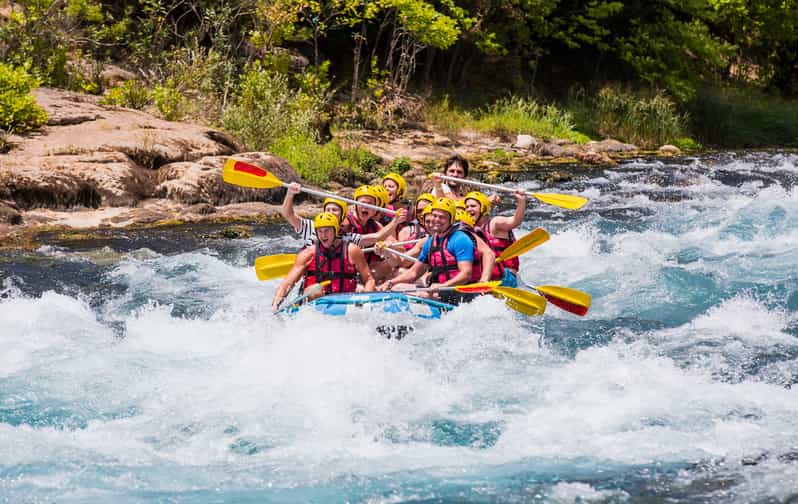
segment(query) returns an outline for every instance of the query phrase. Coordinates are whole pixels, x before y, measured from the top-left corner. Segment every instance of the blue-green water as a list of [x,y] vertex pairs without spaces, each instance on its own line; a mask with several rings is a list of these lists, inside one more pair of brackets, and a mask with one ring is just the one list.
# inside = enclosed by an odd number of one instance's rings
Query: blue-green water
[[[543,319],[521,319],[495,299],[484,298],[423,326],[400,342],[378,337],[372,324],[305,313],[288,320],[276,320],[267,310],[276,282],[258,282],[250,266],[257,255],[294,251],[299,244],[284,227],[258,228],[257,238],[229,241],[205,239],[208,228],[122,232],[102,243],[50,243],[34,253],[0,255],[0,501],[13,502],[702,502],[785,502],[798,496],[798,304],[798,154],[752,152],[664,162],[639,160],[589,174],[550,190],[586,195],[592,202],[579,213],[531,204],[523,229],[545,226],[553,239],[522,257],[522,275],[529,285],[564,284],[593,294],[589,316],[580,319],[551,306]],[[533,181],[513,184],[540,190]]]

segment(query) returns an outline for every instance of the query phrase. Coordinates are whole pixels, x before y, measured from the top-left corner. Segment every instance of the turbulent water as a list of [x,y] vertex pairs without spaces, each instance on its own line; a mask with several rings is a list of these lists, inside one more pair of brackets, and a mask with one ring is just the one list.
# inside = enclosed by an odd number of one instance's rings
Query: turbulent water
[[[798,502],[798,265],[798,154],[748,153],[662,161],[633,160],[547,190],[582,194],[592,201],[578,213],[532,204],[522,230],[543,226],[552,240],[522,257],[521,274],[529,285],[565,284],[593,295],[590,313],[581,319],[550,305],[544,318],[526,319],[489,297],[421,326],[400,342],[379,337],[368,324],[306,312],[286,321],[271,316],[268,306],[277,282],[258,282],[250,265],[257,255],[294,251],[299,244],[284,226],[259,229],[256,239],[219,241],[205,238],[206,228],[125,232],[104,241],[67,244],[55,241],[33,253],[0,255],[0,502],[365,502]],[[538,190],[536,182],[514,184]]]

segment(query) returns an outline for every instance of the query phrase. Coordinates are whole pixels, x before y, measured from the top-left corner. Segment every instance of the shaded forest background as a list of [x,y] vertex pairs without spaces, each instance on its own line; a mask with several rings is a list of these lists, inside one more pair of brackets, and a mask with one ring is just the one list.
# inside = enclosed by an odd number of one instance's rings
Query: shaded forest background
[[344,148],[331,138],[356,128],[399,128],[421,122],[451,132],[470,128],[508,135],[520,133],[569,138],[578,142],[610,136],[649,148],[672,142],[683,148],[722,147],[798,146],[798,0],[323,0],[250,0],[236,1],[180,0],[0,0],[0,128],[12,133],[39,127],[46,118],[27,92],[40,84],[101,95],[106,103],[155,110],[166,119],[195,121],[227,129],[252,149],[270,149],[295,163],[330,163],[330,167],[299,167],[321,180],[334,163],[363,164],[363,153]]

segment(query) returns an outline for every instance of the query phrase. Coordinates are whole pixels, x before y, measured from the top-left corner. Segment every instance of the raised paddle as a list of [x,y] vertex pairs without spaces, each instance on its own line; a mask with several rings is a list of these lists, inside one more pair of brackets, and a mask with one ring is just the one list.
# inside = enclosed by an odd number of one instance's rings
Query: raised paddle
[[[262,281],[269,280],[286,276],[293,266],[298,254],[275,254],[277,255],[261,256],[256,258],[254,264],[257,278]],[[396,246],[416,243],[424,238],[392,243],[388,246]],[[375,251],[375,247],[370,247],[362,250],[365,252]],[[407,256],[407,258],[412,258],[412,256]]]
[[[263,189],[269,189],[279,187],[286,187],[290,185],[282,181],[272,173],[258,166],[242,161],[231,158],[225,162],[223,170],[223,180],[228,183],[244,187]],[[367,208],[394,216],[396,211],[342,197],[334,194],[302,187],[299,189],[303,192],[321,197],[329,197]]]
[[523,254],[549,240],[550,236],[546,230],[542,228],[536,228],[536,229],[518,239],[509,246],[496,258],[496,262],[499,262],[511,259]]
[[591,301],[589,293],[566,287],[549,285],[545,286],[532,286],[524,284],[528,288],[536,291],[557,307],[579,316],[585,316],[589,309]]
[[[526,194],[535,198],[544,203],[571,210],[576,210],[584,206],[588,201],[585,197],[565,194],[526,192]],[[507,192],[515,192],[515,189],[493,184],[488,184],[467,179],[463,179],[444,175],[440,175],[440,179],[453,181],[484,188]]]

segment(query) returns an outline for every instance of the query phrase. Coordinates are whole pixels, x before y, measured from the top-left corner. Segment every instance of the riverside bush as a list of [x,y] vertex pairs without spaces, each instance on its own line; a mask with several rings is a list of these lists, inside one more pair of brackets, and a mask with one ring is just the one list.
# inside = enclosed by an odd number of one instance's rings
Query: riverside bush
[[706,88],[699,91],[695,99],[688,104],[692,119],[691,126],[696,135],[703,143],[718,147],[733,147],[798,146],[798,102],[785,100],[759,92],[732,88],[721,89],[715,88]]
[[147,87],[136,81],[125,81],[122,85],[111,88],[100,102],[102,104],[130,108],[140,110],[144,108],[151,100],[151,94]]
[[672,143],[685,136],[685,127],[689,116],[678,112],[676,104],[661,92],[647,93],[637,93],[614,86],[605,86],[594,96],[587,99],[583,93],[573,98],[571,105],[578,109],[577,116],[585,128],[603,137],[609,137],[629,142],[644,148],[654,148],[667,143]]
[[366,172],[373,171],[379,159],[364,148],[343,149],[336,139],[322,145],[316,143],[315,138],[297,133],[278,138],[271,146],[271,152],[286,159],[302,178],[312,183],[321,185],[329,181],[331,173],[335,170],[346,169],[351,170],[353,178],[363,179]]
[[[251,150],[266,150],[279,139],[285,137],[310,139],[315,140],[318,136],[313,126],[316,122],[317,113],[313,101],[307,99],[300,92],[291,89],[286,75],[255,64],[247,71],[242,80],[239,91],[232,105],[222,113],[222,124],[224,128],[244,142]],[[297,146],[306,146],[305,142],[298,142]]]
[[427,106],[424,111],[424,118],[444,133],[455,134],[460,131],[470,129],[505,136],[510,136],[522,133],[544,138],[567,138],[579,143],[589,142],[589,137],[575,130],[573,117],[570,112],[561,109],[553,105],[541,105],[533,100],[520,97],[510,97],[500,99],[491,105],[471,111],[461,109],[450,104],[447,95],[440,100]]
[[[45,124],[48,118],[46,113],[30,93],[35,88],[39,86],[39,81],[29,74],[25,68],[8,65],[0,62],[0,129],[8,131],[22,132],[38,128]],[[5,144],[3,140],[0,144]]]
[[568,112],[560,109],[554,105],[541,105],[534,101],[519,97],[502,98],[492,105],[480,111],[479,116],[475,123],[475,129],[500,135],[509,136],[521,133],[544,138],[564,138],[573,140],[579,143],[585,143],[590,140],[587,136],[574,130],[574,123],[572,115]]
[[164,118],[169,121],[178,121],[185,117],[188,111],[188,105],[187,101],[175,84],[174,80],[170,78],[165,85],[157,85],[153,88],[152,95],[152,99],[156,107]]

